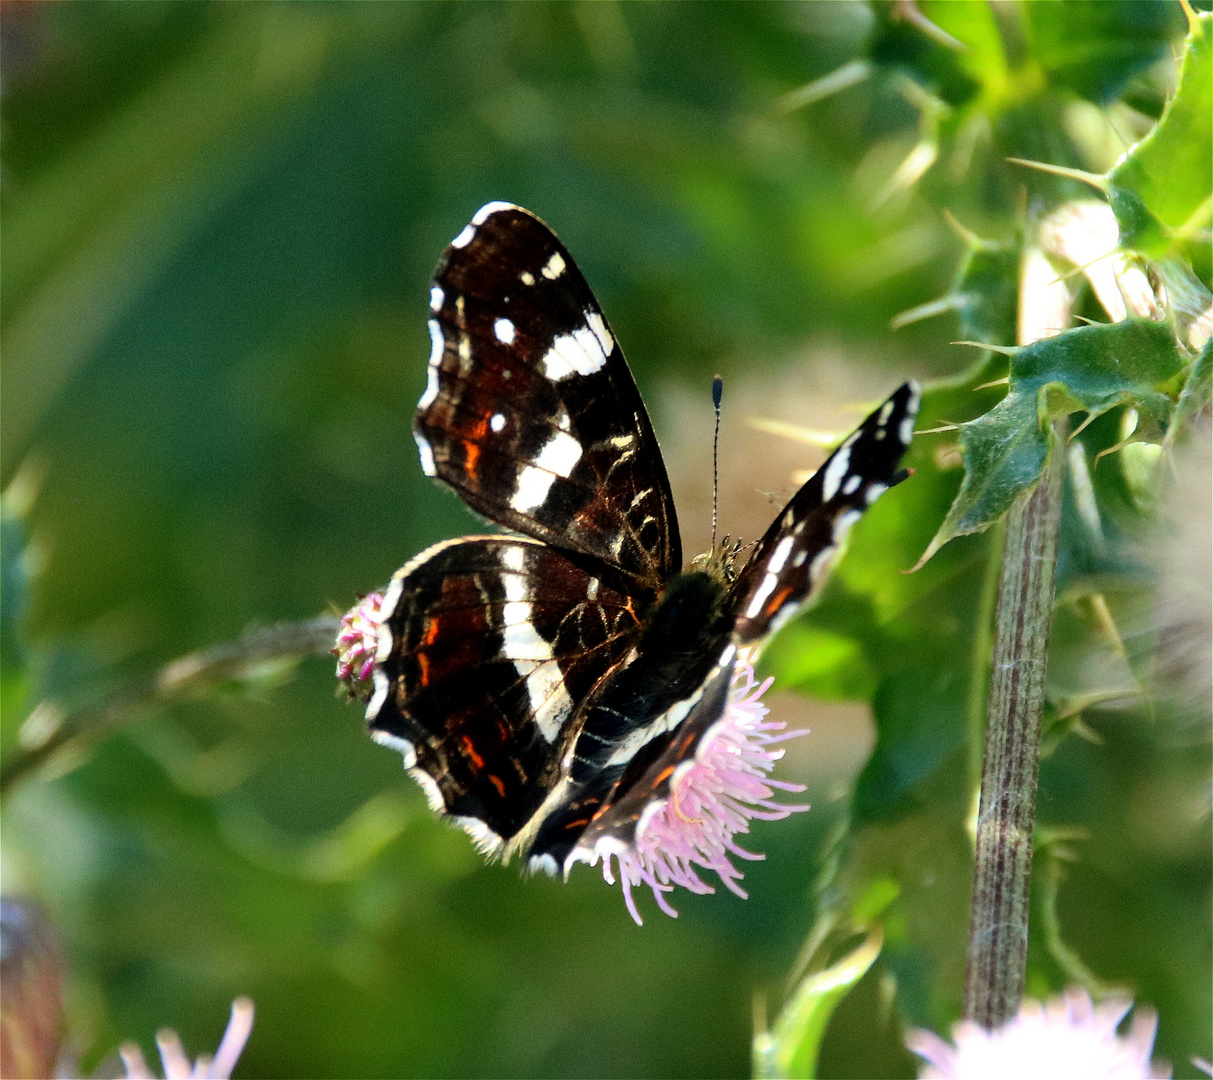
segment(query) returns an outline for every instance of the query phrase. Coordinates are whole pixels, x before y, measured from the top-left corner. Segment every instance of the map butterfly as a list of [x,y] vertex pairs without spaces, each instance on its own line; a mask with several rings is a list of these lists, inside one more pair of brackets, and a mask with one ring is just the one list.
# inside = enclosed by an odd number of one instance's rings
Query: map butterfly
[[781,511],[738,574],[683,569],[680,537],[665,466],[636,384],[595,297],[564,246],[542,220],[515,205],[493,202],[479,210],[439,260],[430,294],[432,353],[413,428],[423,469],[508,533],[452,539],[430,547],[397,572],[385,596],[367,719],[375,740],[399,750],[433,807],[467,829],[482,852],[557,874],[627,848],[725,710],[734,669],[804,603],[825,572],[848,529],[879,495],[906,476],[898,465],[911,439],[919,392],[908,382],[863,421]]

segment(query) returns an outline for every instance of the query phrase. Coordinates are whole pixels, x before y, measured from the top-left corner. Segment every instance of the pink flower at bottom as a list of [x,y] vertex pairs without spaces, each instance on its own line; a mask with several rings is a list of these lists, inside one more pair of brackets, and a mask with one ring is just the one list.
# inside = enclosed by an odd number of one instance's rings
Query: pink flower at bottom
[[729,890],[746,899],[746,893],[738,883],[744,875],[732,864],[731,855],[751,862],[765,857],[737,846],[732,837],[746,833],[752,819],[778,820],[810,808],[806,805],[782,804],[772,800],[777,791],[802,792],[805,786],[771,779],[768,775],[785,752],[774,745],[807,732],[800,730],[785,732],[785,723],[765,720],[769,710],[758,701],[773,682],[770,678],[757,686],[752,666],[740,663],[734,675],[725,712],[704,736],[695,753],[676,770],[668,799],[639,823],[635,840],[625,850],[603,854],[603,876],[610,885],[616,883],[611,859],[616,860],[628,910],[637,924],[643,924],[630,890],[640,883],[650,887],[659,907],[670,917],[678,917],[664,895],[678,885],[700,895],[716,891],[699,876],[702,869],[715,873]]
[[[164,1028],[157,1032],[156,1039],[160,1052],[166,1080],[228,1080],[252,1031],[254,1012],[253,1002],[247,996],[233,1000],[230,1019],[215,1055],[202,1055],[192,1066],[185,1053],[179,1036],[173,1029]],[[154,1075],[148,1067],[138,1043],[127,1042],[119,1049],[129,1080],[154,1080]]]
[[917,1030],[907,1034],[906,1046],[926,1061],[919,1077],[941,1080],[1090,1080],[1148,1080],[1172,1076],[1170,1066],[1150,1062],[1158,1019],[1152,1009],[1138,1008],[1124,1037],[1116,1029],[1132,1007],[1132,1000],[1113,996],[1095,1006],[1088,991],[1073,986],[1045,1004],[1027,998],[1015,1018],[992,1032],[968,1020],[953,1026],[954,1046],[929,1031]]

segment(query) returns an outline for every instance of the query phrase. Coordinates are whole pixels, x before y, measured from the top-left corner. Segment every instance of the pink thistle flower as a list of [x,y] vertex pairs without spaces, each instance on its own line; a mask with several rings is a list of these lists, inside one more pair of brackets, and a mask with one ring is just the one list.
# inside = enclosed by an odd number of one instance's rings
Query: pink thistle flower
[[373,592],[360,598],[358,603],[342,617],[340,630],[332,654],[337,657],[337,679],[347,687],[350,700],[368,700],[373,688],[372,675],[382,618],[383,593]]
[[750,819],[778,820],[809,809],[808,805],[781,804],[772,800],[777,791],[802,792],[805,786],[771,779],[768,775],[785,751],[771,747],[807,731],[784,732],[785,723],[765,720],[769,710],[758,702],[774,680],[770,678],[757,685],[752,666],[740,663],[732,679],[729,701],[721,718],[706,732],[694,755],[676,769],[668,798],[654,805],[639,821],[633,843],[622,850],[603,852],[603,875],[608,884],[616,883],[611,858],[616,859],[627,908],[636,924],[643,924],[630,890],[642,883],[650,888],[660,909],[673,918],[678,914],[663,895],[678,885],[700,895],[716,891],[700,877],[699,870],[713,871],[730,891],[744,899],[748,896],[738,883],[743,876],[730,859],[731,855],[751,862],[765,857],[737,846],[732,837],[747,833]]
[[[250,998],[240,997],[233,1001],[230,1019],[218,1049],[213,1058],[208,1055],[201,1055],[195,1064],[191,1064],[184,1051],[180,1038],[176,1032],[167,1028],[161,1029],[156,1036],[166,1080],[228,1080],[251,1034],[254,1017],[254,1005]],[[128,1080],[154,1080],[154,1075],[150,1070],[138,1044],[129,1041],[122,1045],[119,1051],[125,1066]]]
[[1088,991],[1073,986],[1045,1004],[1026,998],[1017,1016],[993,1032],[967,1020],[953,1026],[954,1046],[929,1031],[917,1030],[907,1034],[906,1045],[927,1062],[919,1076],[944,1080],[1013,1080],[1028,1076],[1040,1080],[1141,1080],[1171,1077],[1170,1065],[1150,1062],[1158,1018],[1152,1009],[1138,1008],[1124,1037],[1116,1030],[1133,1005],[1131,999],[1113,996],[1095,1006]]

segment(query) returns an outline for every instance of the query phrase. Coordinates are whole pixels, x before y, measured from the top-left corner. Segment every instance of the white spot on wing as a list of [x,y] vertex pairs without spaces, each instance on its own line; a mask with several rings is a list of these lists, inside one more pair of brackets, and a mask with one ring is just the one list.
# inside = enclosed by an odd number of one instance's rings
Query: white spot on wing
[[783,567],[792,548],[794,541],[790,535],[782,539],[773,552],[768,564],[767,568],[770,573],[778,573]]
[[866,504],[871,505],[882,494],[887,490],[887,486],[882,483],[873,483],[865,493]]
[[490,420],[490,428],[495,433],[500,433],[506,425],[506,419],[504,415],[500,413],[495,413]]
[[814,586],[818,583],[829,567],[837,550],[836,546],[830,545],[822,550],[813,560],[810,567],[809,577]]
[[[374,673],[374,691],[371,699],[368,703],[365,715],[368,722],[373,720],[377,717],[385,702],[390,691],[391,683],[385,674],[377,670]],[[383,642],[390,635],[380,634],[379,648],[383,648]],[[378,648],[376,656],[378,660]]]
[[604,352],[601,341],[591,329],[582,327],[571,333],[557,337],[543,359],[546,375],[557,382],[574,374],[586,376],[598,371],[606,364],[608,353]]
[[[524,553],[521,547],[514,545],[505,545],[502,550],[502,563],[506,568],[516,574],[523,574],[525,567]],[[510,592],[521,587],[519,582],[511,578],[505,581],[505,587],[508,598],[517,600],[517,596],[510,597]]]
[[[531,622],[532,613],[531,604],[524,602],[505,603],[502,614],[503,626],[503,651],[510,660],[539,662],[550,660],[552,655],[550,645],[537,632]],[[520,667],[520,674],[527,675],[530,670],[523,672]]]
[[777,575],[767,572],[763,581],[755,593],[745,612],[745,617],[752,618],[757,616],[768,598],[774,590],[778,580]]
[[554,743],[559,736],[565,721],[574,708],[574,704],[565,687],[558,665],[550,659],[544,662],[515,661],[516,670],[524,678],[536,725],[547,742]]
[[614,340],[599,312],[588,310],[584,313],[588,325],[600,344],[603,353],[608,356],[614,349]]
[[451,241],[450,246],[456,248],[463,248],[471,241],[475,233],[475,224],[469,224]]
[[502,201],[491,201],[481,207],[474,215],[471,222],[472,226],[478,226],[482,224],[492,215],[501,211],[514,210],[519,209],[516,205]]
[[502,565],[507,572],[501,576],[506,599],[502,612],[502,647],[505,657],[512,661],[519,675],[525,682],[535,721],[541,733],[549,743],[555,742],[568,716],[572,711],[573,703],[565,688],[558,665],[552,662],[553,656],[550,644],[536,630],[533,624],[533,611],[522,574],[525,566],[524,553],[520,547],[508,546],[502,550]]
[[848,470],[850,453],[847,444],[844,444],[836,453],[827,466],[823,478],[823,501],[827,502],[831,500],[837,492]]
[[514,325],[509,319],[503,318],[498,318],[494,323],[494,333],[498,340],[503,343],[509,345],[514,343],[516,331]]
[[533,286],[535,283],[535,277],[528,271],[522,271],[519,276],[522,283],[528,286]]
[[422,470],[425,475],[432,477],[436,476],[436,466],[431,447],[427,440],[419,433],[414,430],[414,436],[418,451]]
[[440,812],[445,811],[445,802],[436,781],[420,767],[409,767],[409,773],[422,788],[424,792],[429,806],[433,811]]
[[440,325],[436,319],[429,319],[427,322],[431,338],[431,352],[428,362],[431,367],[436,367],[440,364],[445,345],[444,336]]
[[552,855],[545,853],[540,855],[532,856],[528,861],[528,869],[533,872],[543,872],[555,877],[559,875],[559,868],[557,863]]
[[[525,580],[521,576],[523,558],[521,549],[516,547],[506,547],[503,553],[503,562],[508,572],[501,577],[506,599],[502,611],[502,632],[504,653],[509,659],[538,662],[551,659],[551,646],[536,631],[532,623],[532,608],[528,599]],[[524,676],[530,672],[519,670]]]
[[504,843],[503,838],[492,830],[483,822],[478,819],[466,816],[452,815],[451,820],[470,835],[474,846],[479,853],[487,857],[493,856],[500,850]]
[[899,430],[899,437],[902,443],[908,447],[912,443],[914,419],[914,415],[907,415],[901,422]]
[[836,541],[840,541],[850,530],[853,526],[862,516],[861,511],[854,509],[849,509],[844,512],[836,519],[833,532],[834,537]]
[[[396,613],[396,609],[404,590],[404,579],[409,573],[424,561],[428,555],[428,551],[422,553],[394,574],[381,603],[381,611],[383,619],[389,618]],[[379,640],[383,641],[382,633]]]
[[410,741],[383,730],[373,730],[371,734],[373,740],[378,744],[397,751],[403,755],[405,769],[411,769],[415,766],[416,758],[414,746]]
[[546,264],[541,271],[542,275],[549,280],[556,280],[565,272],[566,266],[565,260],[559,252],[554,252]]
[[676,703],[645,727],[631,731],[612,753],[606,763],[606,767],[629,762],[639,750],[655,737],[675,729],[698,702],[704,692],[702,687],[689,698]]
[[850,495],[854,493],[860,485],[862,481],[858,474],[852,474],[846,481],[842,489],[843,494]]
[[445,298],[443,290],[439,286],[435,285],[431,287],[430,296],[430,306],[432,311],[436,312],[440,310],[444,304]]
[[429,408],[437,398],[439,391],[439,366],[431,364],[427,369],[427,385],[418,403],[418,408],[422,410]]
[[775,613],[771,619],[768,628],[768,633],[773,635],[794,616],[801,606],[800,602],[788,602]]
[[554,473],[528,464],[519,473],[516,488],[510,500],[511,507],[520,513],[528,513],[543,504],[556,477]]
[[582,455],[582,449],[576,438],[562,431],[557,431],[541,450],[535,460],[535,465],[548,470],[567,479]]

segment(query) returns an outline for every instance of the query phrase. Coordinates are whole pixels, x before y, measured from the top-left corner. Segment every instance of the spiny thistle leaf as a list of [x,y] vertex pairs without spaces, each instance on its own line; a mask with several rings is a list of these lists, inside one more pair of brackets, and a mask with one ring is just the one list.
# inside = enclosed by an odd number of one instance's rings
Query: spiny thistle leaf
[[983,531],[1003,515],[1017,495],[1034,485],[1047,458],[1050,421],[1081,411],[1094,418],[1123,403],[1137,408],[1140,418],[1139,431],[1144,438],[1161,437],[1166,428],[1172,401],[1160,388],[1183,370],[1185,362],[1168,324],[1132,318],[1116,324],[1080,327],[1014,350],[1011,355],[1010,388],[1006,398],[986,414],[961,426],[960,442],[966,470],[963,484],[945,520],[921,559],[920,566],[952,537]]
[[1157,126],[1122,158],[1108,174],[1109,199],[1119,222],[1122,246],[1157,259],[1169,252],[1174,238],[1189,236],[1196,228],[1207,227],[1213,198],[1213,161],[1208,150],[1213,137],[1213,14],[1203,12],[1191,19],[1178,85]]

